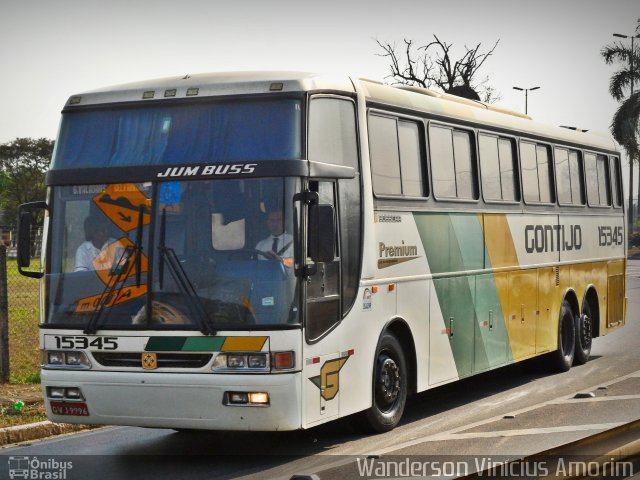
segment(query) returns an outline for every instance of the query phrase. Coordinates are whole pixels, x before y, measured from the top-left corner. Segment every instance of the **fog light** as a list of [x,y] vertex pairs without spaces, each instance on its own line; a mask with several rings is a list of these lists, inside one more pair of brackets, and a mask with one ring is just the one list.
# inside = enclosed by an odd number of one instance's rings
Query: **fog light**
[[230,368],[242,368],[246,366],[246,356],[242,355],[228,355],[227,360],[227,366]]
[[248,395],[249,403],[254,404],[268,405],[269,403],[269,397],[268,393],[264,392],[250,392]]
[[61,399],[65,397],[65,388],[61,387],[48,387],[48,397],[51,398],[57,398]]
[[65,353],[63,352],[59,352],[53,351],[48,353],[48,361],[47,363],[51,365],[63,365],[65,362]]
[[228,392],[228,400],[230,404],[247,404],[248,402],[248,394],[245,392]]
[[79,388],[67,388],[66,391],[66,398],[70,399],[71,400],[83,400],[84,398]]

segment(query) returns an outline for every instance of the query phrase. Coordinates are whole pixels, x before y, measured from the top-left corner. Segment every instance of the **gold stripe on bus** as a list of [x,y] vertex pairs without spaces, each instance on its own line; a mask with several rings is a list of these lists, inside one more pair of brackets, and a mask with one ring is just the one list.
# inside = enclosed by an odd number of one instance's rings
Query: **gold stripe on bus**
[[238,336],[236,337],[227,337],[224,342],[221,349],[222,352],[231,351],[261,351],[269,337],[246,337]]

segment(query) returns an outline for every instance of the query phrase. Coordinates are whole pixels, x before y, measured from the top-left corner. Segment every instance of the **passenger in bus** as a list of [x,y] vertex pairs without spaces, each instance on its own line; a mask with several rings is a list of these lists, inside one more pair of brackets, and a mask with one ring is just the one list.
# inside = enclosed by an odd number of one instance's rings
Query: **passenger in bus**
[[277,260],[287,267],[293,267],[293,236],[285,231],[285,227],[283,215],[281,210],[269,210],[266,222],[270,235],[257,243],[256,249],[265,255],[259,255],[260,260]]
[[95,271],[94,260],[112,243],[116,240],[109,235],[110,230],[108,220],[97,216],[88,216],[84,222],[85,240],[76,250],[74,271]]

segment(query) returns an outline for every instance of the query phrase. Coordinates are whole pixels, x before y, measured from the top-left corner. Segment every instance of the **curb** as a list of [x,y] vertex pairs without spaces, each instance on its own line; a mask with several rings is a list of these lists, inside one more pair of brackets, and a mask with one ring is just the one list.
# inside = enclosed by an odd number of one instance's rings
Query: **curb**
[[47,437],[64,434],[77,432],[90,429],[97,428],[91,425],[69,424],[61,424],[48,421],[44,421],[36,423],[0,428],[0,448],[12,444],[27,441],[41,439]]
[[[520,459],[521,462],[551,461],[551,467],[557,467],[558,460],[564,457],[580,456],[603,467],[612,461],[618,462],[640,458],[640,419],[612,429],[601,432],[591,436]],[[465,479],[473,479],[490,476],[486,470],[463,477]],[[557,476],[551,474],[550,479],[560,478],[564,480],[586,478],[581,475]]]

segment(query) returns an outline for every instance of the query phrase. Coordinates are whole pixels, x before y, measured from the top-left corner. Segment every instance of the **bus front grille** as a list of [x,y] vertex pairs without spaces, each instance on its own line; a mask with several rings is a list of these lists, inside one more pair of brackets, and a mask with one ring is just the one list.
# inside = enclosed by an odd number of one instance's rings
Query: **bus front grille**
[[[207,365],[212,358],[212,354],[186,353],[157,353],[157,368],[201,368]],[[142,353],[98,352],[93,352],[93,357],[100,365],[108,367],[119,367],[142,368]]]

